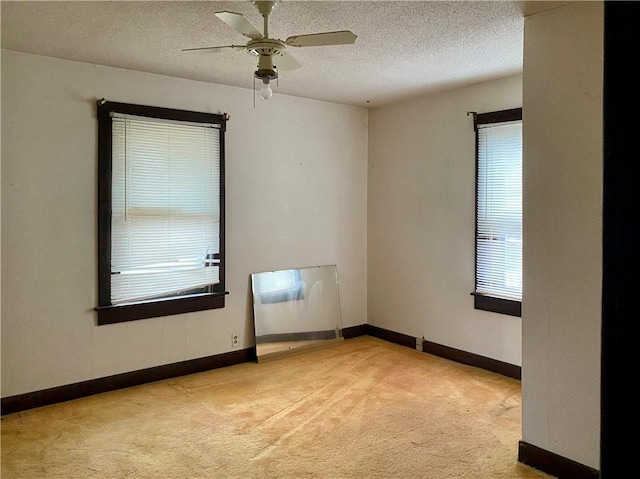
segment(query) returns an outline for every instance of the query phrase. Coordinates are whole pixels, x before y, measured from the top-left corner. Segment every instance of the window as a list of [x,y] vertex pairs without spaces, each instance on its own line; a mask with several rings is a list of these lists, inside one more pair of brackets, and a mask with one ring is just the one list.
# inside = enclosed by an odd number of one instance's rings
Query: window
[[476,271],[474,299],[475,308],[521,317],[522,285],[522,108],[514,109],[476,115],[474,125],[476,133]]
[[303,292],[303,284],[301,280],[300,271],[296,269],[261,273],[257,278],[257,283],[254,287],[259,294],[261,304],[266,304],[291,301],[304,299]]
[[99,290],[98,325],[224,307],[224,138],[227,116],[101,101],[98,105],[98,168]]

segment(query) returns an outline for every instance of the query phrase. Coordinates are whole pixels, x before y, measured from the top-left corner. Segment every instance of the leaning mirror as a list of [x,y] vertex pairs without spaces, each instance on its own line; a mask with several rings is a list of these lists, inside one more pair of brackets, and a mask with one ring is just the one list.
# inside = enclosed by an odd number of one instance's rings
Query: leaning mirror
[[255,273],[251,274],[257,358],[259,362],[292,353],[324,346],[343,340],[337,276],[337,269],[335,265],[329,265]]

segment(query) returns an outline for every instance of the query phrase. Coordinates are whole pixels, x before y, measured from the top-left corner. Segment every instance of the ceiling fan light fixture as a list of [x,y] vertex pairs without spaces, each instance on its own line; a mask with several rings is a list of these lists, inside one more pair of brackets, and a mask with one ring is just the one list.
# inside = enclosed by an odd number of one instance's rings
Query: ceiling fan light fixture
[[260,92],[260,96],[265,100],[271,99],[273,92],[270,85],[270,78],[268,77],[264,77],[262,81],[263,81],[263,84]]
[[262,55],[259,58],[258,68],[253,75],[258,79],[261,80],[263,84],[261,89],[260,94],[263,99],[267,100],[272,97],[273,92],[270,85],[270,80],[276,79],[278,75],[273,63],[272,56]]

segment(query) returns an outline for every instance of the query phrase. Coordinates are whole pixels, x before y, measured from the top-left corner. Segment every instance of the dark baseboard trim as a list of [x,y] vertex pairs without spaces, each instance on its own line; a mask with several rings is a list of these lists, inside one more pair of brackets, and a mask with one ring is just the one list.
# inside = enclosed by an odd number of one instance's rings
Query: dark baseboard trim
[[[228,366],[256,360],[256,352],[255,347],[237,351],[129,372],[120,374],[8,397],[1,399],[0,414],[4,415],[111,391]],[[422,345],[425,352],[458,362],[499,373],[520,380],[520,367],[427,341]],[[342,334],[345,339],[368,335],[414,349],[416,345],[414,337],[366,324],[342,328]]]
[[355,326],[347,327],[342,329],[342,335],[344,339],[349,339],[354,338],[359,336],[363,336],[367,334],[367,324],[362,324]]
[[497,360],[472,353],[424,340],[423,345],[423,351],[430,354],[441,357],[460,363],[476,367],[500,374],[514,379],[521,380],[521,367],[519,366]]
[[412,349],[416,349],[416,338],[402,333],[400,333],[375,326],[367,324],[367,334],[374,337],[390,342],[400,345],[408,347]]
[[[461,350],[453,348],[429,341],[423,340],[423,351],[427,353],[460,363],[476,367],[500,374],[517,380],[521,380],[521,367]],[[416,348],[416,338],[405,334],[392,331],[370,325],[365,325],[367,334],[390,342],[414,349]]]
[[[1,416],[102,393],[201,372],[256,360],[256,347],[149,368],[18,395],[1,398]],[[518,461],[561,479],[599,479],[599,471],[520,440],[518,454]],[[448,359],[520,379],[520,367],[427,341],[423,341],[423,348],[425,352]],[[347,339],[368,335],[414,349],[416,341],[414,337],[366,324],[342,328],[343,337]]]
[[1,415],[5,415],[102,393],[162,380],[210,370],[256,360],[256,348],[250,348],[241,350],[144,369],[52,388],[3,398],[1,400]]
[[560,479],[598,479],[600,475],[599,471],[572,460],[548,451],[523,441],[519,441],[518,461],[546,473],[554,476]]

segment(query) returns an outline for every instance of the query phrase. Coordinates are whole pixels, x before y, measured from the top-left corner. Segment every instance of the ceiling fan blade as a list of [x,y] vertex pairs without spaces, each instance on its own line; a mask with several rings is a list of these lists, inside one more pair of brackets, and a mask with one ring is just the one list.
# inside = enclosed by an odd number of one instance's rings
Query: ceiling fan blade
[[201,53],[205,54],[212,53],[219,53],[226,49],[243,50],[245,49],[245,46],[239,45],[230,45],[226,46],[221,46],[207,47],[195,48],[183,49],[182,52],[195,53]]
[[282,52],[281,54],[274,56],[273,60],[275,66],[278,70],[287,71],[291,71],[300,68],[302,65],[292,56],[286,52]]
[[217,17],[243,35],[252,38],[259,38],[263,36],[261,32],[245,17],[241,14],[225,11],[223,11],[214,13]]
[[290,46],[299,47],[321,46],[334,45],[351,44],[355,42],[357,36],[350,31],[338,31],[334,32],[329,32],[303,35],[291,36],[286,39],[285,43]]

